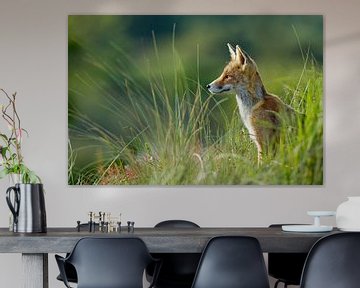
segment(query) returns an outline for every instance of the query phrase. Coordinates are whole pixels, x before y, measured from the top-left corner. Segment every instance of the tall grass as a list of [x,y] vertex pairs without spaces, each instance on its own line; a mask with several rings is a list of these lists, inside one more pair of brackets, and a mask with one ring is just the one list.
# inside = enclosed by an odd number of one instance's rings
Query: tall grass
[[[78,88],[69,87],[70,97],[76,100],[74,105],[69,105],[69,184],[87,185],[85,184],[159,184],[163,185],[194,184],[315,185],[323,184],[323,134],[322,71],[311,61],[304,59],[304,69],[297,79],[287,82],[285,100],[300,112],[297,121],[283,127],[275,155],[265,155],[262,165],[257,165],[257,154],[256,149],[241,121],[234,97],[212,96],[204,88],[198,71],[196,79],[187,78],[181,57],[176,50],[174,38],[170,55],[163,56],[154,37],[154,60],[145,59],[142,67],[136,69],[136,64],[119,46],[113,45],[120,56],[121,62],[108,63],[96,58],[89,58],[90,63],[108,77],[110,83],[99,83],[87,75],[79,75],[77,79]],[[88,93],[95,93],[97,102],[96,111],[106,114],[106,119],[97,118],[96,113],[89,115],[77,108],[76,101],[87,101]],[[137,77],[131,72],[139,69]],[[165,66],[163,57],[169,57],[164,61],[169,64]],[[199,71],[199,51],[197,69]]]

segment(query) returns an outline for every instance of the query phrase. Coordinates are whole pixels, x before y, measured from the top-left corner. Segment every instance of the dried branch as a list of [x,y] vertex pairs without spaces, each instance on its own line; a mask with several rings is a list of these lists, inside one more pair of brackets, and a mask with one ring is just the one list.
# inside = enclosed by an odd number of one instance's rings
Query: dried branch
[[1,160],[0,165],[0,179],[11,173],[20,174],[22,179],[23,183],[41,183],[40,178],[23,163],[23,158],[21,150],[22,136],[24,132],[28,134],[26,130],[21,127],[21,120],[16,107],[16,93],[9,95],[4,89],[0,88],[0,92],[6,97],[6,104],[0,106],[1,117],[3,118],[9,127],[9,132],[0,132],[0,141],[2,142],[0,145],[0,156]]

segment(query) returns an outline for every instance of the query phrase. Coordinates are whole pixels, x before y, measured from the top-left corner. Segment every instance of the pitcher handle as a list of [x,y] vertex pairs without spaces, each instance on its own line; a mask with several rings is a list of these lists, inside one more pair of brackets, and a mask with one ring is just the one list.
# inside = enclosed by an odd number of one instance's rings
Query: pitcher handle
[[[20,201],[20,197],[18,189],[14,186],[10,187],[9,187],[6,192],[6,201],[10,210],[14,217],[14,223],[16,224],[18,221],[19,209]],[[14,191],[14,205],[12,204],[11,199],[11,191]]]

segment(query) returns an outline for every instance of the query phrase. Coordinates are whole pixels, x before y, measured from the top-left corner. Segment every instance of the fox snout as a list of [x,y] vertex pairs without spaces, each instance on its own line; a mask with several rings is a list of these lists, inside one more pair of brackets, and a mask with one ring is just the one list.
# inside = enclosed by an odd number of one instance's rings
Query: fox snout
[[[205,87],[209,90],[211,90],[213,88],[212,83],[209,84]],[[221,89],[224,87],[221,85],[217,85],[216,87],[217,89]]]
[[210,91],[208,92],[215,93],[217,93],[213,90],[220,90],[224,87],[221,85],[217,85],[212,83],[214,82],[210,83],[205,87]]
[[206,87],[210,93],[215,94],[224,92],[228,92],[228,91],[232,90],[232,85],[228,84],[222,85],[218,83],[215,81],[213,81],[213,82],[207,85]]

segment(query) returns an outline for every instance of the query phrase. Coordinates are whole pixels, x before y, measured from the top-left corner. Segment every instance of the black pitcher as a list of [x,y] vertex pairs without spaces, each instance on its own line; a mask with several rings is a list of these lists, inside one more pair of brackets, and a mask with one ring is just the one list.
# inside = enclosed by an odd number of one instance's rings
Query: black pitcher
[[[6,192],[6,200],[9,207],[13,215],[14,220],[13,223],[13,232],[32,233],[41,233],[47,231],[46,219],[46,215],[44,193],[42,184],[15,184],[15,186],[8,188]],[[11,197],[12,192],[14,193],[13,197],[13,202],[12,204]]]

